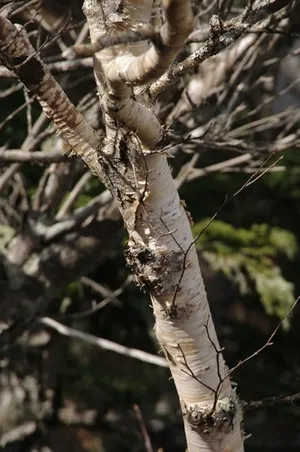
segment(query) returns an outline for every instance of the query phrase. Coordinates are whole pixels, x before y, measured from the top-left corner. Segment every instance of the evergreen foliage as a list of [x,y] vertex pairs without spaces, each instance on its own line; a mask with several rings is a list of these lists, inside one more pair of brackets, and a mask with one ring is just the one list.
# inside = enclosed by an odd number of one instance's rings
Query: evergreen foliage
[[294,284],[284,278],[280,265],[280,256],[290,260],[294,259],[297,251],[297,241],[294,234],[284,229],[266,224],[255,224],[248,228],[237,228],[223,221],[214,220],[206,230],[205,227],[210,220],[206,219],[194,224],[194,235],[199,237],[197,248],[209,262],[216,271],[221,271],[238,286],[241,296],[258,294],[258,295],[267,313],[282,318],[294,301]]

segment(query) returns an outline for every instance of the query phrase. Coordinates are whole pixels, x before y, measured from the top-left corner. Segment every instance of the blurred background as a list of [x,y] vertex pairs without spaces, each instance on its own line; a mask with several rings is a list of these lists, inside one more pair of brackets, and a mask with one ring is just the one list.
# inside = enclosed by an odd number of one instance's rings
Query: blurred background
[[[149,297],[135,287],[124,257],[127,239],[117,208],[102,184],[92,176],[78,159],[66,156],[64,145],[34,98],[5,66],[0,66],[0,360],[0,447],[5,452],[38,452],[184,451],[185,441],[178,399],[168,370],[160,361],[147,363],[147,356],[162,356],[155,338],[153,317]],[[282,322],[271,345],[233,371],[232,378],[238,385],[237,393],[244,402],[300,393],[300,367],[299,344],[300,309],[297,304],[287,316],[299,293],[300,155],[299,123],[300,119],[300,8],[295,1],[268,19],[259,30],[253,26],[229,48],[209,59],[158,96],[155,102],[157,114],[168,129],[173,157],[170,161],[179,191],[193,220],[199,258],[215,324],[228,366],[232,368],[266,344],[277,325]],[[94,128],[101,132],[103,124],[90,58],[75,57],[66,51],[71,45],[90,42],[80,0],[2,1],[0,13],[14,22],[24,24],[31,40],[64,90]],[[245,407],[246,451],[300,451],[300,400],[250,410]],[[179,56],[178,61],[197,51],[210,39],[209,20],[214,13],[226,21],[237,18],[244,11],[246,1],[193,1],[197,26]],[[153,26],[159,26],[161,19],[160,2],[154,1]],[[141,360],[126,355],[131,348],[147,352]],[[109,351],[107,343],[96,339],[106,339],[115,344],[116,351]],[[217,216],[207,229],[207,224],[217,211]]]

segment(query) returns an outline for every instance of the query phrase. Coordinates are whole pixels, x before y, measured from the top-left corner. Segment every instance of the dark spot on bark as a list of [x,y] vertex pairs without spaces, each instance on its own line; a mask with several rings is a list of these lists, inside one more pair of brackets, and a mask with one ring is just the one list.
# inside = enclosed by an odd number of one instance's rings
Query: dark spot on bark
[[146,264],[151,262],[153,258],[151,252],[149,250],[145,249],[139,252],[136,257],[142,265]]
[[[162,40],[161,35],[159,33],[155,33],[152,38],[152,41],[157,49],[162,52],[167,52],[169,49],[169,47],[164,44]],[[170,50],[171,52],[171,49]]]
[[117,13],[122,13],[124,10],[124,2],[122,1],[120,2],[119,3],[116,10]]
[[161,140],[160,141],[156,146],[155,148],[158,149],[162,150],[166,147],[168,147],[171,143],[171,137],[166,133],[164,133]]
[[188,421],[192,429],[198,431],[202,435],[213,435],[217,432],[221,432],[224,434],[230,433],[234,427],[234,418],[237,413],[236,401],[231,397],[229,397],[218,401],[217,406],[213,409],[204,408],[197,405],[191,407],[186,413]]
[[141,244],[137,244],[131,246],[125,253],[127,264],[135,276],[137,284],[158,295],[170,294],[174,292],[180,274],[182,259],[181,253],[177,253],[173,251],[169,253],[155,252],[149,249],[145,246]]
[[127,147],[126,142],[124,139],[121,139],[119,145],[119,149],[120,161],[125,164],[128,163]]
[[[125,255],[127,264],[135,276],[135,280],[137,285],[141,288],[150,290],[155,290],[156,286],[156,278],[154,274],[153,269],[155,261],[155,257],[151,251],[141,245],[130,246],[132,247],[125,251]],[[151,274],[152,278],[149,278]]]
[[42,82],[45,72],[41,62],[35,57],[31,58],[19,57],[13,59],[12,64],[15,66],[19,66],[15,69],[19,78],[29,89],[33,89],[37,87]]

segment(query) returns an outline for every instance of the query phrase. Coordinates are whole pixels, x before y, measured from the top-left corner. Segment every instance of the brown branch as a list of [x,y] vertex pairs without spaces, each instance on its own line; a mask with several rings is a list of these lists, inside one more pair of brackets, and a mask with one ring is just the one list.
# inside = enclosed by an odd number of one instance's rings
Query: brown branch
[[230,377],[231,374],[237,369],[250,360],[256,357],[257,356],[265,349],[269,346],[273,345],[273,340],[276,334],[281,326],[283,321],[288,317],[293,310],[297,304],[300,298],[300,297],[298,297],[290,308],[286,313],[281,319],[276,327],[264,345],[258,349],[246,358],[244,359],[239,361],[237,365],[230,369],[226,376],[226,377]]
[[[189,365],[185,354],[180,344],[177,344],[177,346],[181,353],[182,354],[183,362],[180,363],[187,369],[181,368],[181,371],[192,378],[198,382],[203,386],[214,394],[216,394],[216,390],[205,383],[197,377]],[[167,350],[165,349],[167,353],[167,357],[169,355]]]
[[[209,321],[211,320],[211,316],[209,315],[207,322],[204,326],[208,338],[210,343],[214,349],[215,350],[217,367],[217,372],[219,380],[218,385],[215,391],[215,396],[213,405],[211,410],[214,412],[217,406],[218,398],[222,385],[224,381],[225,377],[222,376],[221,365],[221,360],[224,349],[222,348],[217,347],[210,334],[209,329]],[[212,322],[212,327],[214,327],[213,323]]]
[[296,393],[296,394],[289,395],[285,395],[273,396],[265,398],[261,400],[253,401],[249,401],[243,402],[243,407],[245,411],[248,411],[256,409],[263,408],[280,404],[292,404],[295,402],[300,401],[300,393]]
[[151,442],[145,423],[142,413],[139,406],[136,404],[132,406],[134,411],[140,427],[144,441],[146,452],[154,452]]

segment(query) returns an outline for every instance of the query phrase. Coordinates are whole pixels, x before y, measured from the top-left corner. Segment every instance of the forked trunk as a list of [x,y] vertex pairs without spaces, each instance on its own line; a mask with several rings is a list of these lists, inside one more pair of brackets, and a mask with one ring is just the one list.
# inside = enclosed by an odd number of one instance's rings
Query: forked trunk
[[137,44],[126,43],[126,31],[142,31],[141,25],[149,25],[153,8],[153,0],[85,0],[84,9],[89,25],[92,44],[98,44],[98,38],[123,34],[119,44],[94,54],[94,69],[105,119],[105,140],[97,135],[71,103],[33,49],[24,30],[11,24],[7,19],[0,18],[1,59],[38,98],[45,111],[54,122],[73,150],[106,185],[117,200],[129,235],[127,257],[138,284],[145,287],[150,293],[156,320],[156,334],[167,359],[180,399],[189,451],[243,452],[242,412],[224,362],[212,320],[191,231],[190,220],[178,195],[164,151],[165,132],[151,108],[154,100],[148,97],[147,90],[141,91],[139,87],[156,80],[167,70],[193,27],[191,7],[189,0],[162,0],[164,23],[157,33],[153,32],[151,46],[144,40]]
[[[192,19],[189,1],[162,1],[166,20],[160,32],[161,47],[144,43],[136,45],[123,44],[95,53],[95,74],[99,88],[101,105],[106,115],[106,145],[104,152],[113,165],[108,165],[113,191],[118,200],[129,235],[127,258],[138,283],[149,291],[155,315],[157,337],[168,361],[180,400],[189,451],[239,452],[243,450],[243,434],[241,428],[242,413],[236,396],[229,379],[212,320],[188,217],[176,189],[164,151],[154,151],[162,146],[164,132],[154,113],[149,109],[135,101],[132,95],[132,87],[156,80],[166,69],[191,30]],[[84,10],[90,27],[92,45],[104,34],[114,34],[150,22],[153,0],[123,1],[121,10],[120,2],[85,0]],[[121,177],[112,170],[112,166],[124,169]],[[126,137],[130,131],[135,132],[140,141]],[[119,149],[121,144],[124,148],[122,156]]]

